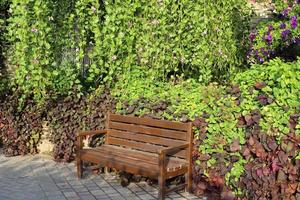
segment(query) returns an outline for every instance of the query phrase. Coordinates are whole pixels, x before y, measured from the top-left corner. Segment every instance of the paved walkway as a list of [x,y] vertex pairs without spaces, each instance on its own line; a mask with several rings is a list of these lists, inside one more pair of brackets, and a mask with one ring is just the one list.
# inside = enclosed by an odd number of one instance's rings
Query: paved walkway
[[[74,163],[65,164],[52,161],[49,157],[39,155],[37,156],[21,156],[9,158],[5,157],[0,152],[0,200],[65,200],[69,199],[76,200],[80,199],[87,200],[152,200],[157,199],[157,191],[156,187],[150,186],[145,182],[137,183],[132,183],[127,187],[122,187],[118,181],[118,177],[113,174],[105,175],[106,174],[96,175],[90,173],[81,180],[77,180],[75,173],[75,167]],[[204,200],[206,198],[198,198],[187,193],[175,193],[170,194],[167,199],[181,200],[194,199]]]

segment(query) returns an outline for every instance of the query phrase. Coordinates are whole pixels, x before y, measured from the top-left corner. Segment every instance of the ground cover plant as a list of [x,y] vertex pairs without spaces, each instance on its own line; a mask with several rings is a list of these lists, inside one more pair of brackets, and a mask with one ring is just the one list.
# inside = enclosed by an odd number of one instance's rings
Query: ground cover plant
[[[119,1],[77,0],[71,1],[51,0],[11,0],[1,4],[0,25],[0,44],[10,44],[9,48],[1,51],[5,52],[0,67],[11,73],[6,75],[5,93],[0,97],[0,137],[3,141],[4,153],[9,156],[30,153],[36,153],[45,120],[51,129],[50,140],[55,144],[53,156],[56,161],[73,161],[75,152],[74,145],[77,130],[104,129],[105,113],[110,112],[186,122],[191,120],[194,124],[193,177],[193,190],[198,195],[209,192],[213,199],[300,199],[300,193],[300,151],[299,146],[300,138],[300,61],[296,59],[297,54],[299,1],[276,1],[276,17],[260,24],[249,36],[249,17],[251,12],[245,0],[210,1],[198,0],[192,2],[187,0],[177,1],[143,1],[133,0]],[[246,65],[246,53],[250,51],[248,60],[253,66]],[[91,145],[101,144],[101,137]],[[286,47],[295,49],[291,54]],[[2,78],[0,74],[0,92]],[[278,56],[283,59],[273,59]],[[5,21],[3,15],[5,9]]]
[[300,87],[300,63],[285,63],[278,59],[262,65],[255,65],[250,70],[236,75],[230,87],[221,86],[216,84],[204,86],[191,80],[184,80],[174,79],[173,83],[161,83],[147,78],[147,74],[140,70],[129,72],[111,93],[118,99],[117,109],[119,113],[182,121],[193,121],[195,126],[194,173],[194,189],[200,194],[206,190],[218,190],[223,197],[233,198],[240,195],[249,199],[269,198],[278,199],[299,197],[297,190],[299,178],[299,131],[300,101],[299,97]]

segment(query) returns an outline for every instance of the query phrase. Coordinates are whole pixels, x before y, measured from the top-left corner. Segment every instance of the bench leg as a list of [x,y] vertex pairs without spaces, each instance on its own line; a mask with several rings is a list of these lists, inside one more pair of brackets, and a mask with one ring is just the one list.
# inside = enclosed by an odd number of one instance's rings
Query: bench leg
[[186,173],[185,176],[185,182],[186,186],[185,191],[191,193],[192,193],[192,174],[190,171]]
[[107,174],[108,174],[112,172],[111,169],[112,168],[106,167],[104,169],[104,173]]
[[158,199],[160,200],[164,200],[165,198],[165,192],[166,194],[165,186],[165,182],[166,182],[164,177],[162,176],[161,175],[158,179],[159,189]]
[[81,179],[82,178],[83,168],[83,161],[81,159],[77,158],[76,160],[77,166],[77,175],[78,179]]

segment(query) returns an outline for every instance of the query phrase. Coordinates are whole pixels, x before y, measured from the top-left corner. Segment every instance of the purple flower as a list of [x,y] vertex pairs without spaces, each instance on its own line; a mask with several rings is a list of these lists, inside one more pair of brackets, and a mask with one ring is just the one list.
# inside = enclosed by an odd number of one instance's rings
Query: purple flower
[[284,9],[281,14],[282,14],[283,17],[287,17],[289,12],[289,10],[288,9]]
[[270,26],[269,24],[268,29],[270,31],[274,30],[274,28],[271,24]]
[[300,0],[297,0],[297,4],[300,4]]
[[254,41],[256,37],[255,33],[251,32],[249,36],[251,42],[253,42]]
[[267,51],[263,51],[263,55],[268,57],[269,56],[269,52]]
[[262,63],[264,62],[264,58],[260,57],[258,57],[259,62]]
[[[286,24],[285,23],[281,23],[283,24],[280,24],[280,29],[285,29],[286,28]],[[300,1],[300,0],[299,0],[299,1]]]
[[297,21],[297,17],[296,16],[292,16],[291,21],[291,28],[294,29],[296,28],[298,24]]
[[285,30],[281,32],[281,37],[282,39],[286,39],[286,38],[290,31],[289,30]]
[[249,37],[252,43],[254,41],[256,37],[255,33],[251,32],[249,36]]
[[265,35],[265,39],[267,43],[268,42],[270,45],[272,42],[273,38],[270,32],[269,31],[267,35]]
[[300,45],[300,38],[296,38],[295,41],[295,42],[299,47]]
[[266,51],[264,47],[263,47],[261,48],[260,49],[260,50],[264,56],[269,56],[269,51],[267,49]]

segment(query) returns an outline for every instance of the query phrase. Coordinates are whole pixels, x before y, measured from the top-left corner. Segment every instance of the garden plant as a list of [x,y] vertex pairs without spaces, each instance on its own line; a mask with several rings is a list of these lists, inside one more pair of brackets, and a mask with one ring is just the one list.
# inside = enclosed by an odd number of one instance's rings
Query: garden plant
[[74,160],[76,132],[80,130],[101,129],[105,128],[105,116],[108,112],[184,122],[192,122],[195,136],[193,154],[193,192],[198,195],[207,194],[219,199],[300,199],[300,62],[298,58],[300,51],[300,1],[274,1],[274,11],[271,17],[261,21],[255,27],[251,26],[252,9],[251,4],[243,0],[226,0],[218,1],[208,0],[182,1],[166,0],[24,0],[6,0],[0,2],[0,137],[3,143],[3,152],[8,156],[23,155],[29,153],[38,153],[38,145],[43,134],[43,125],[46,121],[51,130],[50,140],[54,145],[53,157],[56,161],[70,162]]

